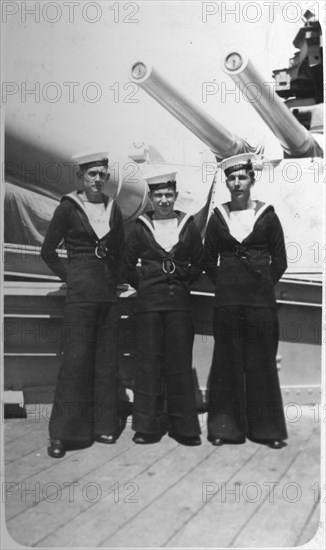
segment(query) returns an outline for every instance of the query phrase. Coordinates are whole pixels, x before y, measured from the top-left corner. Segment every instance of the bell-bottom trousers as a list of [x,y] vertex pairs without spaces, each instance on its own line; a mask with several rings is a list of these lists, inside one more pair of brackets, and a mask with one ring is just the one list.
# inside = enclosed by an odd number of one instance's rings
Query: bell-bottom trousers
[[156,312],[142,312],[137,314],[137,349],[138,353],[137,368],[135,379],[134,397],[133,430],[150,434],[164,434],[168,430],[178,435],[187,436],[195,436],[201,433],[197,413],[194,383],[192,371],[192,352],[194,333],[191,315],[189,311],[160,311]]
[[119,427],[118,408],[118,361],[117,304],[105,303],[73,303],[65,305],[62,333],[62,361],[56,385],[54,401],[49,427],[50,438],[63,440],[66,444],[92,444],[94,435],[109,434],[114,434]]
[[277,312],[274,308],[260,308],[240,306],[216,307],[213,320],[215,344],[212,364],[208,382],[209,393],[208,406],[208,439],[220,438],[235,442],[242,442],[247,437],[255,441],[265,441],[287,438],[287,433],[276,364],[276,356],[279,337],[279,328]]

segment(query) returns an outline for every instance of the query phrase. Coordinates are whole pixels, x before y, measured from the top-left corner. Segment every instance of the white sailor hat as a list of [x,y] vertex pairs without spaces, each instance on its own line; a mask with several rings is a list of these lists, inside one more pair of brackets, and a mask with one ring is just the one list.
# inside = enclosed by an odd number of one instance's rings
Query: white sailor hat
[[144,176],[147,182],[148,186],[151,191],[166,187],[176,187],[176,172],[166,172],[166,169],[157,169],[147,173]]
[[89,165],[108,165],[108,155],[107,151],[89,150],[74,154],[72,157],[73,161],[80,166]]
[[255,153],[245,153],[237,155],[225,159],[220,163],[218,167],[223,170],[226,176],[235,171],[243,169],[248,170],[258,169],[262,169],[260,162]]

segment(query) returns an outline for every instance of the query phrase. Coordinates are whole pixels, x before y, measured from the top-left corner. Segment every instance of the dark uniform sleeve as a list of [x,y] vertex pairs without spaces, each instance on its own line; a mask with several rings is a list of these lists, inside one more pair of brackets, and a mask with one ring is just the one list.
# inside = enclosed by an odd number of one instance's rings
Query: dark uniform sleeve
[[283,230],[279,218],[275,213],[274,221],[272,227],[270,242],[271,266],[272,279],[274,284],[275,285],[279,280],[281,278],[287,267],[287,261]]
[[139,277],[137,271],[137,264],[139,257],[139,238],[140,240],[139,230],[138,226],[135,224],[127,240],[125,251],[124,260],[124,266],[123,268],[124,278],[133,288],[137,289],[139,284]]
[[56,209],[47,231],[41,250],[41,256],[44,261],[53,272],[56,275],[63,281],[67,281],[67,272],[64,264],[57,253],[57,249],[59,245],[64,238],[68,229],[69,219],[69,203],[66,201],[60,203]]
[[191,284],[195,282],[200,276],[203,270],[203,246],[201,238],[200,233],[194,221],[191,221],[189,225],[191,240],[190,266],[189,275],[189,283]]
[[114,217],[115,231],[114,236],[115,234],[114,241],[114,258],[116,266],[118,273],[118,277],[119,281],[122,280],[123,259],[125,246],[125,234],[124,230],[122,214],[119,207],[115,202],[115,212]]
[[204,250],[204,268],[206,273],[213,284],[215,286],[218,268],[217,263],[219,255],[217,232],[217,219],[215,214],[212,215],[208,223],[205,237]]

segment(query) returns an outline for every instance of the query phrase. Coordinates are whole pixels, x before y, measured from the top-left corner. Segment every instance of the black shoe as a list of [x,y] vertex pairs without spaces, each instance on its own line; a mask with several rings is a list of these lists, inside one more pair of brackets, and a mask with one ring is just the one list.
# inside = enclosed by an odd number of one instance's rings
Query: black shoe
[[288,445],[282,440],[274,440],[267,443],[267,445],[268,447],[279,450]]
[[212,445],[216,446],[220,446],[228,444],[229,445],[236,445],[243,444],[247,441],[245,439],[239,440],[230,440],[223,438],[215,437],[217,438],[212,437],[208,437],[208,441],[211,442]]
[[136,432],[132,439],[135,443],[140,444],[152,444],[156,443],[160,441],[162,437],[162,434],[149,434],[140,432]]
[[201,444],[201,439],[199,435],[195,436],[183,436],[169,432],[169,436],[179,443],[179,444],[187,446],[197,446]]
[[115,435],[109,434],[108,435],[104,434],[102,435],[95,435],[94,437],[94,441],[106,444],[115,444],[117,439]]
[[221,438],[215,438],[213,439],[209,439],[209,441],[210,441],[212,445],[217,446],[221,446],[225,444],[227,442],[223,439]]
[[53,458],[60,458],[64,457],[66,453],[63,442],[61,440],[57,439],[52,439],[49,444],[47,450],[49,456]]

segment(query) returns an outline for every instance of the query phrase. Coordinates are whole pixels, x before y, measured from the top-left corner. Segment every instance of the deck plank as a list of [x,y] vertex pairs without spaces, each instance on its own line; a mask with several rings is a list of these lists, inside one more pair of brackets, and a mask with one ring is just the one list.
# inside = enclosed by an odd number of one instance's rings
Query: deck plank
[[[257,514],[249,521],[232,542],[232,547],[248,547],[252,548],[294,546],[300,534],[302,528],[314,507],[316,503],[316,495],[312,487],[320,481],[320,470],[318,462],[314,460],[320,448],[319,431],[317,425],[306,441],[304,446],[297,447],[297,454],[294,461],[281,479],[279,487],[275,489],[275,495],[271,494],[270,498],[266,498]],[[257,540],[257,533],[260,529],[264,535],[263,540]]]
[[[253,515],[258,514],[261,503],[260,499],[256,502],[250,502],[255,496],[249,492],[250,486],[245,484],[256,484],[262,487],[267,491],[268,487],[262,484],[272,481],[279,482],[284,474],[295,462],[299,443],[310,439],[312,419],[308,416],[300,419],[298,423],[289,426],[289,445],[280,451],[276,451],[261,446],[259,452],[253,460],[237,474],[228,479],[224,475],[223,469],[216,472],[215,478],[211,478],[221,487],[221,483],[225,482],[225,487],[233,491],[237,480],[240,484],[240,493],[230,494],[220,491],[213,495],[211,499],[195,513],[179,528],[175,535],[171,534],[167,541],[161,541],[161,545],[174,547],[192,547],[200,545],[200,538],[206,547],[225,547],[232,546],[234,540]],[[255,533],[258,540],[258,547],[263,545],[264,534],[258,520]],[[306,507],[299,502],[296,507]],[[274,507],[274,514],[278,514],[276,505]],[[242,546],[246,546],[240,539]],[[223,451],[228,452],[224,446]]]
[[[69,523],[70,541],[71,546],[75,546],[77,533],[73,527],[73,520],[82,513],[81,522],[82,526],[87,519],[83,513],[89,508],[97,508],[99,503],[105,498],[103,524],[105,531],[108,527],[108,510],[111,510],[110,525],[114,522],[114,514],[117,514],[118,522],[120,514],[117,505],[113,500],[113,493],[111,488],[117,481],[123,485],[128,482],[133,483],[136,475],[158,461],[165,455],[169,455],[178,445],[169,440],[164,446],[156,445],[149,448],[137,447],[132,443],[129,449],[109,462],[107,461],[101,464],[94,464],[94,452],[92,458],[88,457],[88,464],[92,466],[83,476],[75,477],[74,481],[79,484],[71,498],[68,487],[63,487],[64,480],[70,480],[66,477],[62,478],[57,475],[56,480],[62,488],[59,499],[54,502],[50,502],[45,499],[36,503],[35,507],[30,507],[8,522],[7,526],[9,531],[15,534],[16,541],[29,545],[45,547],[49,532],[54,534],[57,541],[59,528]],[[37,511],[38,523],[35,527],[31,522],[34,516]],[[65,533],[62,544],[66,547],[70,544]],[[88,545],[93,544],[89,539],[92,532],[87,526]],[[93,486],[94,490],[85,492],[86,486]],[[96,510],[91,509],[91,517],[97,516]],[[65,515],[62,514],[62,507],[63,503],[65,507]],[[175,461],[169,459],[170,463]],[[130,496],[130,491],[126,494]]]
[[[182,447],[166,435],[159,444],[147,446],[136,445],[131,441],[132,433],[130,421],[116,445],[108,446],[97,444],[88,449],[68,453],[62,460],[52,460],[46,455],[47,422],[35,423],[35,417],[24,423],[11,420],[6,423],[5,430],[13,433],[11,426],[13,422],[15,437],[8,441],[6,451],[7,464],[5,469],[6,483],[15,480],[20,490],[9,496],[5,504],[8,532],[15,541],[21,544],[43,548],[148,547],[219,547],[243,545],[243,540],[247,540],[251,547],[264,547],[264,529],[277,531],[280,524],[279,547],[290,539],[285,527],[287,513],[291,512],[290,529],[298,544],[310,539],[319,520],[319,504],[312,502],[314,494],[309,488],[318,478],[320,444],[318,433],[319,425],[313,422],[313,412],[307,409],[299,421],[289,423],[289,445],[278,452],[253,443],[215,448],[205,441],[206,429],[203,425],[203,444],[197,448]],[[281,502],[276,498],[273,504],[261,499],[257,502],[234,501],[234,494],[221,503],[221,490],[208,496],[206,503],[203,498],[203,483],[216,483],[220,487],[223,480],[231,490],[237,480],[242,488],[248,483],[280,482],[280,486],[299,479],[310,499],[310,506],[303,497],[296,503]],[[23,483],[27,488],[40,487],[40,499],[31,494],[23,498]],[[30,440],[28,434],[29,424],[32,424]],[[295,517],[299,526],[295,530]],[[23,445],[19,451],[19,439]],[[31,452],[20,457],[27,450]]]
[[[167,438],[163,445],[156,446],[153,450],[142,447],[135,448],[133,457],[136,461],[128,467],[121,471],[121,464],[116,464],[115,478],[111,477],[111,482],[115,479],[123,489],[125,480],[129,480],[131,484],[137,491],[133,496],[135,502],[130,502],[122,489],[118,502],[113,502],[112,494],[108,494],[97,504],[94,510],[88,509],[83,515],[79,515],[76,520],[56,531],[53,536],[39,542],[42,547],[52,547],[54,542],[60,541],[69,548],[75,544],[82,546],[99,546],[108,536],[112,536],[117,532],[121,532],[129,520],[145,508],[149,502],[158,497],[166,490],[167,486],[172,485],[183,475],[185,470],[192,468],[205,459],[207,455],[213,451],[209,449],[203,450],[198,448],[192,454],[187,456],[187,461],[185,465],[185,458],[186,450]],[[125,546],[134,546],[134,538],[125,539]],[[162,450],[168,446],[172,451],[165,455]],[[92,541],[89,538],[89,533],[93,533]]]
[[[29,454],[8,464],[5,468],[6,481],[17,484],[17,493],[8,496],[6,510],[7,521],[11,520],[28,509],[37,505],[46,497],[49,501],[56,492],[58,492],[57,485],[61,487],[63,483],[71,484],[77,482],[80,478],[115,459],[116,457],[120,457],[134,446],[129,437],[124,433],[120,438],[117,444],[108,446],[97,443],[86,449],[67,453],[65,457],[59,460],[52,459],[47,455],[46,446],[38,452]],[[27,492],[34,489],[35,494]],[[49,482],[56,484],[50,487]],[[67,484],[67,491],[70,491]]]
[[5,429],[3,431],[4,435],[4,439],[5,447],[10,442],[21,438],[23,434],[31,433],[39,431],[42,429],[39,422],[34,422],[27,418],[25,419],[20,419],[4,419],[4,425]]
[[[124,464],[118,463],[116,465],[112,462],[110,469],[110,473],[113,475],[112,469],[116,468],[118,476],[122,472],[125,476],[129,475],[129,479],[136,474],[139,468],[147,473],[150,463],[151,454],[155,458],[155,462],[165,456],[167,448],[176,449],[179,447],[174,441],[166,437],[165,440],[164,445],[157,445],[146,448],[133,445],[134,452],[132,460],[129,459],[130,463],[125,462]],[[182,459],[180,462],[175,456],[174,459],[169,459],[167,462],[169,465],[170,470],[175,468],[175,463],[179,461],[182,466]],[[97,469],[96,474],[100,476],[103,485],[104,474]],[[109,479],[108,486],[113,484],[115,477]],[[82,524],[84,524],[87,518],[87,516],[82,517]],[[105,506],[104,511],[105,517],[107,517],[107,506]],[[70,533],[75,531],[70,524],[69,529]],[[107,536],[107,531],[106,522],[104,522],[105,533]],[[154,471],[150,471],[149,477],[155,475]],[[160,475],[161,473],[161,466],[156,469]],[[118,519],[121,524],[121,514],[119,511]],[[76,539],[75,535],[73,535],[72,543],[75,543]],[[128,466],[132,467],[132,471],[128,472]],[[163,475],[163,481],[165,489],[166,482]],[[129,512],[134,507],[127,506]],[[193,453],[191,460],[196,459],[196,457]],[[207,448],[203,453],[207,454]],[[44,546],[45,542],[43,540],[42,545]],[[181,448],[181,453],[185,450]],[[67,544],[67,540],[65,538],[65,544]],[[117,508],[116,504],[113,508]],[[51,522],[51,526],[53,526],[53,522]],[[161,474],[160,479],[162,479]],[[129,435],[130,438],[131,433]]]
[[[320,547],[325,543],[325,525],[321,521],[321,514],[320,501],[314,503],[314,506],[303,527],[298,538],[295,543],[295,546],[301,546],[310,542],[316,537],[317,540],[321,541]],[[319,548],[316,540],[315,548]]]
[[5,464],[7,465],[15,461],[21,460],[21,458],[32,453],[40,452],[46,446],[48,442],[43,430],[44,429],[40,428],[25,432],[21,435],[12,440],[7,442],[5,448]]
[[[215,505],[210,505],[210,513],[207,531],[197,521],[197,517],[203,506],[202,497],[202,484],[207,482],[216,483],[219,487],[223,482],[226,487],[233,491],[235,487],[235,483],[239,483],[239,494],[241,499],[241,489],[257,479],[257,470],[263,458],[263,451],[261,450],[246,463],[241,462],[241,468],[228,478],[220,477],[218,460],[211,466],[208,478],[206,468],[202,478],[199,472],[175,486],[148,510],[146,516],[141,516],[129,524],[125,530],[110,540],[110,547],[123,547],[126,535],[132,535],[137,539],[136,547],[167,546],[197,547],[201,544],[214,546],[228,546],[233,533],[238,531],[240,522],[246,521],[253,509],[246,504],[235,502],[235,495],[229,496],[229,500],[222,501],[214,499]],[[186,542],[183,536],[176,542],[173,533],[182,532],[184,525],[192,523],[192,536]],[[161,524],[158,528],[153,521],[154,517],[161,517]],[[235,513],[237,517],[237,522],[231,521]],[[207,536],[208,529],[210,531],[208,543]],[[169,525],[169,532],[166,531],[166,525]],[[107,546],[109,541],[105,542],[103,546]],[[233,472],[236,467],[233,463]]]
[[[210,483],[216,481],[220,471],[224,471],[226,476],[231,476],[234,471],[242,470],[244,464],[251,461],[257,452],[256,445],[231,446],[227,454],[219,449],[212,447],[205,461],[198,463],[196,467],[189,470],[184,469],[184,475],[172,485],[167,486],[165,491],[151,502],[142,513],[126,524],[123,529],[116,533],[113,537],[109,537],[102,543],[100,547],[123,547],[126,541],[134,540],[134,547],[160,547],[165,545],[171,535],[182,525],[186,522],[188,518],[194,516],[203,505],[203,483]],[[198,532],[195,538],[197,547],[205,546],[206,540]],[[188,453],[192,453],[193,449],[187,449]]]

